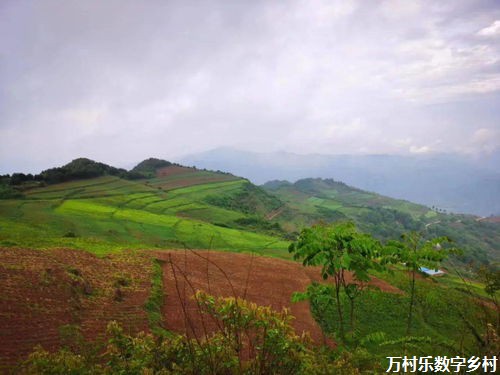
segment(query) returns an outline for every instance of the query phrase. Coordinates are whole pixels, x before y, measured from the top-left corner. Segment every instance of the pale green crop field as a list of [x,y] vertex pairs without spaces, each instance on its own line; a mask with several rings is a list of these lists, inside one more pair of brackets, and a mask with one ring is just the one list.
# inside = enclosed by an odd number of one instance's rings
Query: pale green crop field
[[[165,191],[142,181],[129,181],[109,176],[54,185],[29,191],[25,199],[0,201],[0,246],[40,248],[70,247],[89,251],[101,255],[126,249],[190,248],[210,248],[223,250],[253,252],[284,257],[288,257],[286,250],[288,242],[268,235],[217,225],[245,217],[243,213],[209,205],[203,201],[207,195],[232,192],[242,188],[245,180],[228,179],[228,181],[201,183],[198,178],[196,185]],[[167,183],[169,178],[179,178],[179,176],[156,179],[156,183]]]

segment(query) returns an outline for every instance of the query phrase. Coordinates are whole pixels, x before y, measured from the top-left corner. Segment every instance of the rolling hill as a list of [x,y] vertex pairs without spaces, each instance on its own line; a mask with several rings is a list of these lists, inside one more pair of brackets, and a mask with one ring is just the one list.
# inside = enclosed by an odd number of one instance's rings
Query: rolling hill
[[498,223],[481,220],[474,216],[438,212],[438,210],[406,201],[394,199],[352,187],[331,179],[310,178],[299,180],[293,184],[287,181],[271,181],[263,185],[265,189],[279,198],[285,205],[282,213],[273,219],[289,231],[295,231],[319,221],[332,222],[339,220],[353,220],[361,230],[369,233],[382,240],[397,238],[404,232],[413,231],[422,231],[430,237],[449,236],[465,253],[458,258],[463,264],[472,261],[483,263],[499,261],[500,227]]
[[303,179],[293,183],[285,181],[271,181],[259,187],[244,179],[227,173],[196,169],[153,158],[143,161],[130,171],[122,170],[81,157],[62,167],[49,169],[36,176],[17,174],[10,177],[15,183],[6,186],[14,191],[14,198],[0,200],[0,246],[17,246],[35,248],[66,247],[86,249],[99,253],[117,251],[124,248],[214,248],[237,251],[256,251],[287,257],[287,241],[294,239],[300,229],[319,221],[332,222],[343,220],[353,220],[359,228],[383,240],[398,238],[402,233],[413,230],[425,231],[429,236],[447,235],[465,252],[459,259],[463,264],[472,261],[482,263],[499,260],[498,245],[500,241],[499,224],[469,215],[459,215],[362,190],[331,179]]
[[205,152],[186,156],[178,161],[202,168],[219,169],[244,176],[256,184],[261,184],[274,179],[293,181],[310,177],[333,178],[359,188],[395,198],[407,200],[429,206],[436,206],[449,212],[474,214],[484,216],[500,214],[500,170],[496,162],[499,158],[498,153],[489,157],[476,158],[459,154],[403,155],[337,155],[315,154],[302,155],[291,152],[281,152],[259,153],[227,148],[220,148]]
[[[101,254],[127,248],[214,248],[238,251],[283,251],[288,244],[278,236],[273,236],[278,229],[270,226],[260,218],[266,215],[273,207],[268,208],[269,202],[277,200],[261,189],[250,184],[247,180],[227,174],[200,170],[174,165],[170,165],[157,170],[156,177],[130,180],[103,172],[101,176],[79,179],[32,188],[36,180],[28,182],[28,189],[22,191],[22,199],[0,199],[0,245],[36,248],[67,247],[89,250]],[[246,223],[253,223],[254,228],[247,228]]]

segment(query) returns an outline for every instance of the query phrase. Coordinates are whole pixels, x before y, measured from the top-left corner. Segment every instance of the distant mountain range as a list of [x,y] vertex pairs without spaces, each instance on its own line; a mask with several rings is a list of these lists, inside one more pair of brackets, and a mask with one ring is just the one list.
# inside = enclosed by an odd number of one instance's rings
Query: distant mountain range
[[487,159],[477,160],[456,154],[410,155],[324,155],[318,154],[300,155],[286,152],[258,153],[226,148],[220,148],[209,151],[184,157],[179,163],[210,169],[221,170],[245,177],[258,185],[276,179],[292,181],[309,177],[332,178],[360,188],[396,198],[408,200],[452,212],[476,214],[481,216],[498,215],[500,211],[500,172],[499,168],[500,154],[494,154]]

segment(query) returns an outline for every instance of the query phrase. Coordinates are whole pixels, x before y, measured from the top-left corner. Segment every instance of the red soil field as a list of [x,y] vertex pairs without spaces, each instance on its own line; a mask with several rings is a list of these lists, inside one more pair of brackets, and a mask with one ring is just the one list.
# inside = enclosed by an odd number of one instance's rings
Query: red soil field
[[199,173],[200,171],[194,168],[178,166],[170,166],[168,167],[162,168],[157,171],[157,177],[170,177],[177,176],[175,178],[157,183],[154,185],[165,189],[163,190],[168,190],[202,184],[216,182],[229,181],[237,178],[231,175],[217,174],[213,173],[210,175],[206,175]]
[[165,190],[170,190],[197,185],[205,184],[215,182],[219,182],[231,180],[235,178],[230,178],[226,176],[222,176],[210,177],[206,176],[181,178],[174,180],[162,182],[163,183],[156,185],[161,187]]
[[500,216],[490,216],[492,217],[481,218],[480,222],[481,221],[493,223],[500,223]]
[[[195,290],[201,290],[217,296],[231,297],[238,296],[263,306],[269,306],[278,311],[287,307],[295,318],[293,325],[297,334],[307,331],[316,343],[324,343],[325,339],[320,328],[311,315],[308,302],[291,303],[292,292],[304,291],[313,280],[320,281],[320,268],[304,267],[299,263],[267,257],[225,252],[176,250],[178,251],[156,252],[155,256],[163,261],[164,285],[166,296],[164,308],[165,328],[180,333],[185,333],[192,337],[203,337],[205,328],[211,332],[215,331],[217,325],[199,314],[196,302],[192,297]],[[374,279],[369,283],[388,292],[401,293],[400,290],[378,279]]]
[[148,330],[147,318],[143,306],[150,293],[151,265],[151,258],[144,253],[126,253],[100,258],[84,251],[70,250],[52,250],[48,251],[0,248],[0,371],[26,358],[36,344],[40,344],[47,350],[55,350],[61,345],[60,327],[69,324],[78,326],[86,339],[93,340],[105,332],[107,321],[116,320],[124,327],[125,332],[134,333]]
[[167,177],[176,175],[180,174],[184,174],[196,172],[196,169],[187,167],[179,166],[177,166],[173,165],[175,166],[170,166],[158,169],[156,173],[157,177]]
[[[126,251],[122,253],[99,258],[85,251],[63,249],[57,250],[0,249],[0,371],[10,369],[25,358],[39,344],[51,351],[60,348],[62,341],[60,330],[65,324],[79,327],[85,339],[95,340],[105,333],[107,322],[117,320],[128,334],[134,334],[143,331],[149,331],[147,317],[143,307],[150,294],[153,256],[163,262],[165,303],[163,309],[165,328],[174,332],[185,333],[189,336],[203,337],[204,327],[211,331],[216,329],[215,322],[203,322],[192,296],[195,290],[200,289],[216,296],[238,296],[263,306],[269,306],[278,311],[287,307],[294,317],[293,325],[297,333],[308,332],[316,343],[334,344],[325,339],[320,328],[313,318],[307,302],[291,303],[291,294],[296,291],[304,291],[312,280],[321,282],[319,268],[303,267],[300,263],[255,255],[200,250],[196,251],[181,250],[148,252],[144,251]],[[402,293],[398,289],[377,278],[369,282],[387,292]]]

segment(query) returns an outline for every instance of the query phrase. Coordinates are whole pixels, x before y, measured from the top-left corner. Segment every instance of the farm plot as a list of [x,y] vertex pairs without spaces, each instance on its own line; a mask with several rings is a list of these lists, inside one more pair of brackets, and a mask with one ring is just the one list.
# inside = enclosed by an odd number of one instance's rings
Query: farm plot
[[158,170],[156,178],[148,181],[153,187],[159,187],[165,190],[170,190],[185,187],[210,183],[237,180],[240,178],[227,174],[208,171],[203,171],[192,168],[177,166],[171,166]]
[[[305,331],[310,333],[312,339],[318,343],[323,343],[325,339],[320,328],[312,317],[308,302],[291,303],[292,292],[304,291],[312,281],[320,281],[320,268],[304,268],[300,263],[255,255],[201,251],[170,251],[168,252],[155,252],[155,256],[163,261],[164,286],[166,295],[163,312],[167,329],[194,337],[202,337],[207,329],[210,333],[217,329],[216,323],[200,313],[196,302],[192,297],[196,290],[203,290],[212,295],[226,297],[240,297],[263,306],[268,306],[279,311],[284,308],[289,308],[295,319],[293,323],[297,333]],[[372,283],[387,292],[400,293],[398,289],[374,277]]]
[[108,196],[128,194],[153,192],[156,190],[140,182],[134,181],[130,181],[111,176],[102,177],[57,184],[51,186],[29,190],[26,194],[29,199],[50,199],[73,198],[93,198],[101,196]]
[[[200,184],[165,191],[152,186],[149,180],[129,181],[110,176],[53,185],[28,191],[27,200],[0,200],[0,246],[43,249],[59,247],[81,249],[102,255],[127,249],[162,248],[216,248],[239,251],[268,251],[275,255],[286,249],[288,243],[264,233],[253,233],[240,228],[234,229],[234,221],[247,216],[240,212],[208,204],[205,199],[208,195],[229,194],[242,188],[247,181],[241,179]],[[189,175],[215,175],[225,179],[232,176],[197,170]],[[180,173],[162,178],[168,179],[184,176]]]
[[87,252],[63,249],[47,251],[0,248],[0,338],[0,372],[24,358],[32,351],[34,346],[38,344],[49,350],[57,349],[64,338],[63,332],[69,329],[80,333],[88,340],[94,340],[104,333],[107,322],[117,320],[130,334],[148,330],[147,318],[143,306],[149,295],[152,259],[145,253],[125,252],[102,259]]

